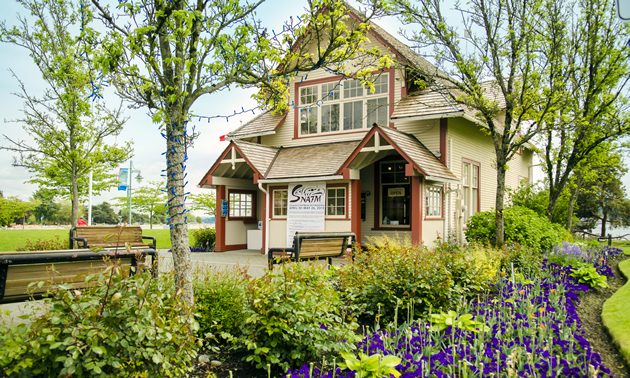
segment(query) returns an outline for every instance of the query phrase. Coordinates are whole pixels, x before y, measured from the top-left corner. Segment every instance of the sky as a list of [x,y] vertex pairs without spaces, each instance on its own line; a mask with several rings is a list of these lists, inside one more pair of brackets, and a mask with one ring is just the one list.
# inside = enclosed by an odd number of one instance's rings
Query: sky
[[[0,124],[1,134],[14,139],[28,140],[28,135],[24,132],[19,124],[10,121],[21,117],[22,101],[13,94],[19,90],[18,82],[10,70],[22,80],[31,95],[37,95],[43,91],[45,87],[38,70],[25,49],[10,44],[0,44],[0,94],[0,110],[3,119]],[[160,175],[166,164],[164,156],[165,143],[156,125],[152,123],[146,109],[126,109],[125,114],[129,119],[122,133],[117,137],[117,141],[134,141],[133,167],[140,170],[145,182],[161,180]],[[209,190],[196,187],[203,176],[227,146],[229,142],[219,142],[219,138],[240,126],[241,122],[246,122],[255,116],[251,113],[225,118],[198,121],[194,120],[193,125],[201,135],[189,152],[189,160],[187,166],[189,184],[187,190],[195,194],[204,193]],[[192,113],[205,116],[230,115],[242,108],[251,109],[257,105],[251,98],[253,91],[233,88],[215,94],[202,96],[193,106]],[[16,196],[25,201],[37,190],[37,185],[26,183],[31,175],[25,168],[12,166],[13,153],[6,151],[0,151],[0,190],[7,196]],[[283,22],[294,16],[303,14],[306,1],[268,0],[260,6],[257,14],[269,29],[281,29]],[[10,25],[16,22],[16,13],[25,14],[24,9],[16,2],[4,0],[2,7],[4,20]],[[375,21],[382,27],[402,40],[398,33],[401,26],[393,17]],[[126,192],[114,189],[93,198],[92,203],[98,204],[104,201],[111,201],[113,197],[126,196]],[[117,106],[120,102],[113,90],[105,91],[105,102],[111,106]],[[626,187],[630,187],[630,175],[625,175],[624,180]],[[542,178],[542,172],[536,171],[535,178]],[[8,145],[3,136],[0,145]],[[126,162],[122,167],[128,167],[130,162]],[[134,188],[138,185],[134,180]]]

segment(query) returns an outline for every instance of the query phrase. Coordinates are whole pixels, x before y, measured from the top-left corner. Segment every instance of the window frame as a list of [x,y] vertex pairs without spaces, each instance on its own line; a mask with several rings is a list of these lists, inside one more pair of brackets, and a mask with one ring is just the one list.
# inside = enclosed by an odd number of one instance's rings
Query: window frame
[[[340,77],[336,77],[331,79],[325,79],[315,80],[310,83],[296,83],[295,92],[297,103],[294,103],[295,119],[295,133],[294,138],[300,138],[332,135],[357,132],[365,132],[372,126],[368,124],[368,111],[370,108],[368,105],[368,100],[376,100],[377,104],[379,100],[385,99],[384,105],[377,105],[373,111],[377,113],[374,116],[378,123],[378,118],[379,108],[385,106],[385,124],[391,123],[390,117],[391,113],[391,106],[395,89],[395,83],[393,79],[395,75],[395,70],[384,70],[380,74],[378,86],[379,90],[371,94],[369,88],[361,86],[363,94],[361,96],[349,97],[345,97],[345,87],[341,86],[335,89],[335,94],[339,93],[339,99],[325,99],[322,101],[320,97],[317,103],[302,104],[302,90],[309,88],[318,88],[315,90],[323,96],[324,87],[326,91],[333,82],[344,80]],[[360,128],[344,129],[345,120],[344,117],[344,104],[350,104],[361,100],[362,118]],[[324,113],[323,106],[338,105],[339,122],[338,123],[338,130],[332,131],[322,131]],[[313,133],[302,133],[302,119],[303,111],[308,111],[309,108],[316,109],[317,115],[317,131]],[[383,93],[380,89],[387,85],[388,91]],[[308,124],[310,129],[310,121]],[[343,85],[343,82],[338,83]]]
[[[235,221],[240,220],[246,223],[257,223],[257,196],[258,194],[256,190],[234,189],[228,189],[227,197],[228,201],[228,210],[227,221]],[[252,216],[234,216],[230,215],[231,209],[231,198],[232,194],[250,194],[252,197]]]
[[411,210],[412,199],[410,198],[408,206],[409,215],[408,217],[409,224],[401,224],[395,225],[387,224],[383,224],[384,213],[383,208],[384,204],[385,188],[399,186],[405,186],[408,190],[411,198],[411,179],[406,174],[406,169],[405,174],[409,181],[405,183],[383,183],[382,177],[384,172],[381,167],[385,164],[393,163],[394,164],[401,163],[406,166],[407,161],[398,157],[394,159],[389,160],[383,159],[373,164],[378,166],[378,197],[378,211],[379,219],[377,219],[377,227],[374,229],[385,230],[398,230],[411,231],[411,224],[412,218]]
[[[325,214],[325,220],[346,220],[350,219],[349,208],[349,187],[348,183],[338,183],[334,184],[326,184],[326,197],[325,201],[326,201],[325,205],[326,209]],[[344,209],[345,215],[329,215],[328,210],[328,190],[331,189],[340,189],[340,188],[344,189],[345,198],[344,205]]]
[[[269,189],[269,193],[271,193],[271,206],[270,219],[275,220],[285,220],[287,219],[288,211],[288,185],[286,186],[280,186],[270,187]],[[277,191],[286,191],[287,193],[287,199],[286,203],[287,215],[275,215],[275,209],[274,192],[276,192]]]
[[[467,192],[463,189],[466,187],[464,179],[466,172],[466,164],[469,168],[468,177],[468,186],[467,184],[469,198],[464,199],[467,205],[466,215],[465,219],[466,221],[472,216],[477,213],[481,212],[481,165],[479,162],[466,158],[462,158],[462,191],[463,193]],[[477,168],[477,185],[475,188],[473,185],[473,167]],[[473,201],[473,194],[475,189],[476,191],[476,209],[472,209]]]
[[[429,220],[444,220],[444,186],[440,185],[430,184],[425,183],[424,188],[424,219]],[[429,204],[427,203],[429,199],[429,193],[430,189],[438,189],[439,196],[438,200],[440,213],[439,215],[428,215],[427,213],[429,209]]]

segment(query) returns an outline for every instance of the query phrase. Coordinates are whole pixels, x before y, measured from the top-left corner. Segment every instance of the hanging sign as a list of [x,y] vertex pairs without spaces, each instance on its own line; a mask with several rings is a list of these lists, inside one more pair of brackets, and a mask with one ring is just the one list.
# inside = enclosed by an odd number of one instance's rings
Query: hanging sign
[[388,197],[404,197],[405,195],[405,188],[403,187],[399,187],[401,188],[389,188],[388,191]]
[[297,231],[325,231],[325,214],[326,182],[306,182],[304,183],[295,183],[289,184],[288,190],[287,227],[287,246],[292,247],[294,236]]
[[127,190],[128,182],[129,182],[128,173],[128,168],[120,168],[119,175],[119,184],[118,189],[119,191],[123,191]]

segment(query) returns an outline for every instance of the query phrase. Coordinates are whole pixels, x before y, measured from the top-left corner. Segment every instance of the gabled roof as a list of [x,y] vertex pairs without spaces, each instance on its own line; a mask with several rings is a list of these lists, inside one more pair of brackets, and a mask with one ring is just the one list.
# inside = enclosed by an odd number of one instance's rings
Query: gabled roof
[[353,141],[349,142],[331,143],[297,147],[281,148],[271,168],[265,178],[268,179],[289,178],[310,177],[335,175],[339,171],[341,166],[352,153],[361,141]]
[[264,135],[273,134],[275,130],[286,118],[286,114],[273,115],[270,111],[265,111],[244,124],[234,131],[229,134],[226,138],[232,140],[253,137]]
[[429,180],[441,181],[445,180],[459,182],[459,180],[447,167],[443,165],[437,157],[432,153],[417,139],[412,135],[401,132],[394,129],[377,125],[382,134],[386,135],[389,140],[388,142],[398,147],[401,151],[401,155],[406,155],[425,176]]
[[463,107],[451,99],[449,95],[445,94],[443,90],[434,89],[430,89],[419,93],[409,95],[401,100],[396,106],[391,118],[392,120],[396,119],[414,117],[424,117],[429,118],[433,116],[437,117],[449,114],[456,115],[462,115],[464,111]]

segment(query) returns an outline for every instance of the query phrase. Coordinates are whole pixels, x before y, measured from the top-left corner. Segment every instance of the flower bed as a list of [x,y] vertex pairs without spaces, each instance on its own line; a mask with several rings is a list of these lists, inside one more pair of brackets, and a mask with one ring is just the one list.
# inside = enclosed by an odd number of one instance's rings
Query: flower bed
[[[611,371],[602,364],[599,355],[593,352],[587,340],[583,337],[580,322],[575,309],[580,301],[578,295],[591,289],[588,285],[577,283],[577,279],[571,276],[573,267],[544,262],[541,277],[525,278],[518,274],[501,278],[496,285],[498,293],[495,297],[459,305],[457,315],[450,314],[451,322],[457,325],[440,330],[435,323],[416,322],[393,329],[382,329],[367,335],[359,345],[361,350],[369,355],[377,354],[398,356],[403,361],[397,367],[403,378],[433,376],[439,377],[468,376],[607,376]],[[614,275],[608,264],[609,257],[621,255],[621,250],[607,248],[583,256],[580,260],[592,262],[599,274]],[[292,378],[337,377],[356,377],[355,371],[343,371],[338,368],[321,374],[318,369],[304,366],[300,369],[288,372],[287,376]],[[467,313],[480,324],[473,328],[459,315]]]

